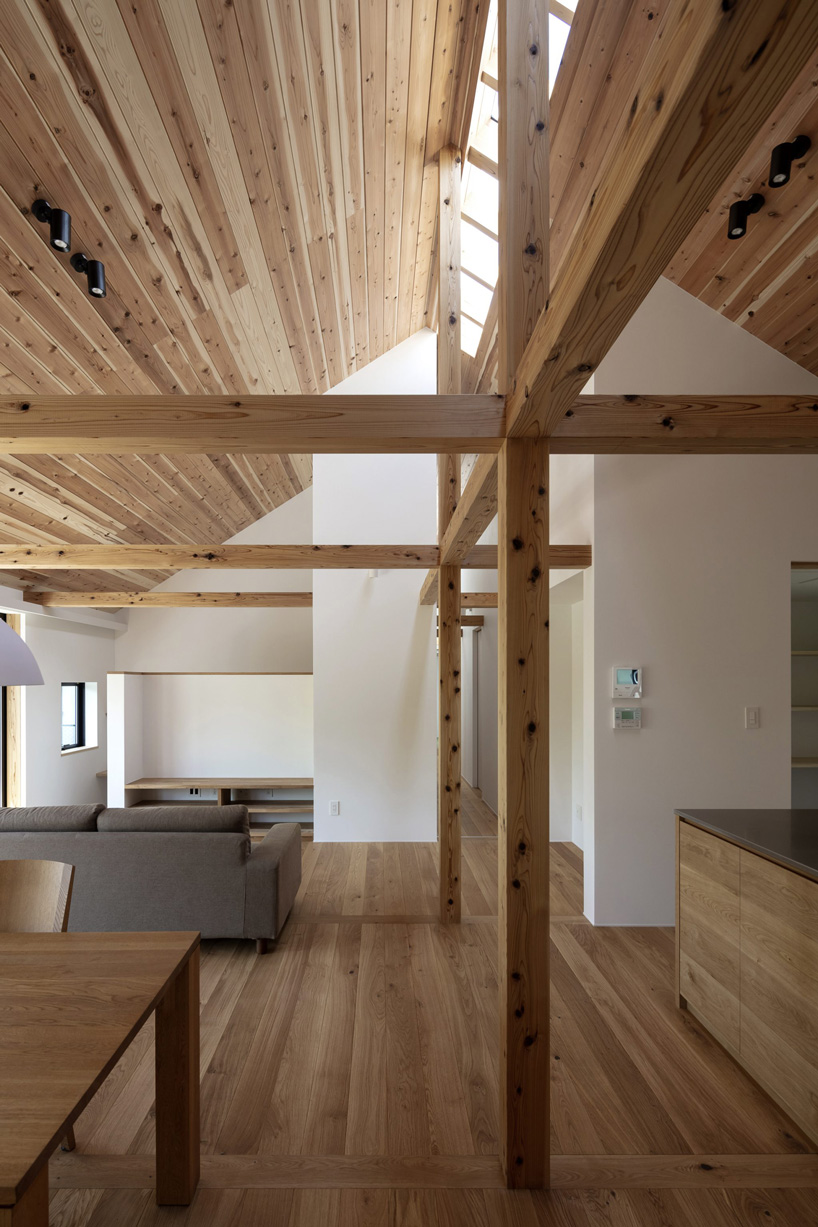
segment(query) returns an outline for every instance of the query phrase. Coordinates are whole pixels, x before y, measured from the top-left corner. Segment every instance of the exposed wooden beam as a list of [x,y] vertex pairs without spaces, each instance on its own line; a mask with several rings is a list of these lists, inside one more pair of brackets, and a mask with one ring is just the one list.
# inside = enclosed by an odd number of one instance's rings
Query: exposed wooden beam
[[425,569],[439,564],[438,546],[330,545],[95,545],[4,545],[0,546],[0,570],[60,570],[89,569],[112,570],[122,569],[145,570],[238,568],[245,569],[320,569]]
[[224,607],[237,608],[312,608],[313,592],[172,592],[168,591],[128,592],[59,592],[28,589],[24,593],[25,600],[46,607],[62,607],[77,608],[84,607],[117,608],[133,606],[148,608]]
[[426,395],[350,396],[322,395],[251,396],[235,397],[187,395],[152,396],[39,396],[28,398],[0,398],[0,452],[13,454],[108,453],[120,454],[219,453],[418,453],[497,451],[504,433],[503,400],[493,396]]
[[473,628],[478,629],[483,627],[485,619],[482,615],[469,615],[461,614],[461,628]]
[[755,453],[818,452],[818,398],[781,396],[622,396],[598,395],[579,397],[566,417],[556,426],[550,451],[561,453]]
[[562,21],[570,26],[574,18],[574,12],[559,0],[549,0],[549,5],[550,13]]
[[506,391],[549,295],[549,67],[548,44],[549,0],[500,0],[498,20],[499,109],[500,221],[500,270],[498,280],[500,324],[498,388]]
[[461,592],[461,608],[498,608],[498,594],[495,592],[481,592],[477,593],[467,592]]
[[501,1158],[508,1186],[539,1187],[548,1184],[550,1139],[549,1122],[550,1043],[549,1022],[549,623],[548,445],[541,440],[509,440],[500,455],[498,617],[499,664],[498,685],[499,752],[498,759],[499,834],[499,974],[501,1043],[500,1096],[500,1136]]
[[[551,544],[549,552],[551,570],[577,570],[586,569],[592,565],[592,547],[588,545],[557,545]],[[467,557],[460,565],[465,568],[496,569],[498,565],[498,547],[491,545],[474,546]],[[433,605],[437,603],[438,591],[437,567],[429,571],[422,586],[419,601],[420,605]],[[475,594],[464,594],[464,598],[469,596]]]
[[551,434],[708,205],[765,120],[814,53],[818,37],[818,6],[811,0],[689,0],[668,9],[661,38],[654,41],[639,75],[627,124],[617,131],[589,202],[587,214],[577,226],[549,300],[518,367],[507,405],[509,435]]
[[499,164],[474,145],[468,147],[467,157],[468,161],[478,169],[490,175],[496,179],[499,177]]
[[495,457],[480,456],[473,468],[454,514],[441,542],[441,562],[448,565],[462,561],[477,542],[496,514],[497,504],[497,466]]
[[[439,671],[438,790],[439,908],[441,923],[458,923],[461,917],[461,677],[460,568],[446,565],[438,571],[438,667]],[[461,387],[460,217],[462,160],[459,150],[448,146],[439,152],[438,372],[437,385],[438,393],[459,394]],[[460,498],[461,464],[459,451],[438,455],[438,541],[442,541]]]

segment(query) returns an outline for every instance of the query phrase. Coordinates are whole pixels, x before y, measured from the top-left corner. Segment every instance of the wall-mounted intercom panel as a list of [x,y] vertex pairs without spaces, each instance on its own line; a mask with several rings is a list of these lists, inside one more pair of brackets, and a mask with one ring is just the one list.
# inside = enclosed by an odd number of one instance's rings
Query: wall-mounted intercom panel
[[641,723],[642,711],[641,707],[614,707],[613,712],[613,727],[616,729],[629,730],[631,729],[636,730],[641,729],[642,725]]
[[612,698],[617,699],[642,698],[642,667],[626,666],[614,666],[612,670]]

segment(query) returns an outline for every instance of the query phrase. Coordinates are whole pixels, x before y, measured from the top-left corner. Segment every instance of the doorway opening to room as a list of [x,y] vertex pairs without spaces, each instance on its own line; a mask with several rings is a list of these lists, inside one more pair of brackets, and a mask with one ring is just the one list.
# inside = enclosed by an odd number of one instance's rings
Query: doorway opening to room
[[792,807],[798,809],[818,809],[818,564],[793,564],[791,572],[791,631]]

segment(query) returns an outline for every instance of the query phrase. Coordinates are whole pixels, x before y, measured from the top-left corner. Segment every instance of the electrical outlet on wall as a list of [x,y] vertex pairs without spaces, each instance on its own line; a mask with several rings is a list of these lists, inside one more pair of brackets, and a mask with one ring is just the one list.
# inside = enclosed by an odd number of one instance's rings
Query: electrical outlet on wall
[[200,790],[197,786],[189,789],[190,796],[200,796]]

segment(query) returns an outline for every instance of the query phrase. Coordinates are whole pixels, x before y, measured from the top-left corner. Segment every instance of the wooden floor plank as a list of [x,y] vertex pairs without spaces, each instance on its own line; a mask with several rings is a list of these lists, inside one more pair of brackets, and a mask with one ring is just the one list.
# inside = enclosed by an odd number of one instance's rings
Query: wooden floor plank
[[[153,1203],[153,1030],[146,1026],[77,1122],[78,1150],[51,1160],[52,1227],[153,1227],[173,1217],[178,1227],[393,1226],[430,1223],[446,1227],[707,1227],[809,1227],[818,1222],[818,1152],[685,1011],[674,1004],[672,929],[594,929],[582,914],[582,852],[570,843],[552,847],[553,965],[552,1140],[554,1189],[546,1194],[511,1194],[504,1189],[496,1151],[498,1098],[496,838],[477,835],[464,840],[464,923],[443,928],[437,921],[437,869],[435,844],[303,845],[303,873],[296,910],[270,953],[260,958],[251,942],[204,942],[202,968],[202,1188],[189,1210],[159,1211]],[[475,829],[496,831],[496,819],[475,793],[469,798]]]

